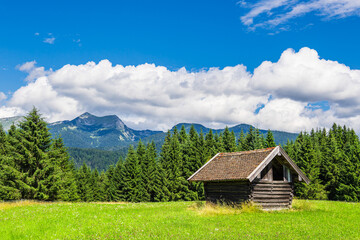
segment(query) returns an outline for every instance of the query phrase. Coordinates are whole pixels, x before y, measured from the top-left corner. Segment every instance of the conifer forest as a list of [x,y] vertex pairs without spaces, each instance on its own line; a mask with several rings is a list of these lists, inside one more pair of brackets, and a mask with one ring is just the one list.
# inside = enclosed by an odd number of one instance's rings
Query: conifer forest
[[[46,123],[35,107],[17,127],[13,125],[7,133],[0,126],[0,200],[34,199],[48,201],[83,201],[87,202],[104,201],[147,202],[204,200],[204,194],[203,183],[189,183],[186,179],[218,152],[228,152],[252,150],[276,146],[271,130],[264,136],[256,129],[252,129],[245,135],[242,131],[238,137],[226,127],[222,134],[215,134],[211,131],[206,134],[196,132],[193,126],[187,134],[184,127],[168,131],[160,151],[159,152],[153,142],[144,143],[139,141],[135,147],[130,146],[125,159],[117,159],[117,163],[100,172],[96,169],[91,170],[85,163],[78,169],[74,165],[61,138],[52,139]],[[360,141],[354,130],[334,124],[330,130],[318,129],[307,132],[301,132],[295,141],[290,141],[283,147],[289,155],[311,180],[309,185],[300,182],[295,187],[295,196],[304,199],[322,199],[348,201],[360,201]]]

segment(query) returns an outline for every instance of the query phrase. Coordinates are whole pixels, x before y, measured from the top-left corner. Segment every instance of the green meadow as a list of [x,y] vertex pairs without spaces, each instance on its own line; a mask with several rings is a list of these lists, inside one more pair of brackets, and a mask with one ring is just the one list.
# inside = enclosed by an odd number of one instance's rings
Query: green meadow
[[324,201],[313,201],[295,200],[292,209],[279,211],[263,211],[252,206],[245,206],[241,209],[206,205],[202,202],[135,203],[46,203],[26,201],[7,203],[0,203],[0,239],[7,239],[360,239],[360,203],[355,203]]

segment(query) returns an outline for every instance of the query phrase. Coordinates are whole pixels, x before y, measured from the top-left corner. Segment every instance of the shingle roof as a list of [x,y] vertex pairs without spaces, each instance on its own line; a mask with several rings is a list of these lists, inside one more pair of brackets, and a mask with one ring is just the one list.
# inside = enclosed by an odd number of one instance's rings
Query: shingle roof
[[188,181],[209,181],[232,180],[236,180],[247,179],[251,173],[255,170],[274,149],[275,147],[269,148],[250,151],[237,152],[229,153],[220,153],[218,154],[189,178]]

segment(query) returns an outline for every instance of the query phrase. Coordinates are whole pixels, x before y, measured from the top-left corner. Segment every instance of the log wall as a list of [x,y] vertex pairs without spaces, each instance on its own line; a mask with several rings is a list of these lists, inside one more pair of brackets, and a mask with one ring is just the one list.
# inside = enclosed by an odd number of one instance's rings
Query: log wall
[[206,201],[217,203],[240,203],[246,201],[251,201],[259,205],[264,209],[281,209],[290,208],[292,203],[293,195],[293,187],[292,183],[287,182],[283,181],[269,181],[261,180],[259,181],[250,183],[249,181],[235,181],[213,182],[205,182],[204,184]]
[[226,203],[232,202],[233,203],[240,203],[246,201],[250,199],[251,189],[251,184],[247,181],[225,181],[223,182],[205,182],[204,184],[206,201],[217,203],[217,202]]
[[253,182],[251,185],[251,199],[255,203],[260,205],[264,209],[277,209],[290,208],[292,203],[293,195],[293,187],[292,183],[287,182],[283,181],[266,181],[262,180],[258,182]]

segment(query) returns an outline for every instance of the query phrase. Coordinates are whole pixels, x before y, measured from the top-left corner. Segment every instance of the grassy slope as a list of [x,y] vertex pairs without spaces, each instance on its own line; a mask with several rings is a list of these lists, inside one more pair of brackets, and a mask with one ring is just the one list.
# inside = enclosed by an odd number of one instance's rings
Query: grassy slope
[[[360,203],[353,203],[318,201],[312,201],[310,209],[298,210],[290,210],[275,212],[244,212],[240,213],[222,212],[209,212],[189,207],[195,203],[187,202],[156,203],[122,204],[68,203],[40,204],[10,207],[0,203],[0,233],[1,239],[360,239]],[[302,201],[297,203],[303,205]]]

